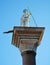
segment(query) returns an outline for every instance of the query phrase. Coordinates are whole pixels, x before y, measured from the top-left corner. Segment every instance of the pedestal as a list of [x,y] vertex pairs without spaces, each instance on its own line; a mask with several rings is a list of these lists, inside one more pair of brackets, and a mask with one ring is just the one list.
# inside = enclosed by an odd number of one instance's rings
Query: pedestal
[[42,38],[44,31],[45,28],[43,27],[14,27],[13,36],[12,41],[13,45],[14,45],[20,49],[23,61],[23,65],[36,65],[36,50],[37,48],[40,44],[40,42]]

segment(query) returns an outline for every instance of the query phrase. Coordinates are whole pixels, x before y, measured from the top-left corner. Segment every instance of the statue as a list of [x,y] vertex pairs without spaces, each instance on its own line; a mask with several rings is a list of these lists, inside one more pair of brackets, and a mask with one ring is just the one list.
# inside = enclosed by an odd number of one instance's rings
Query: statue
[[29,26],[30,19],[29,21],[31,13],[29,13],[27,9],[24,9],[23,12],[23,14],[21,18],[21,26],[25,26],[23,27]]

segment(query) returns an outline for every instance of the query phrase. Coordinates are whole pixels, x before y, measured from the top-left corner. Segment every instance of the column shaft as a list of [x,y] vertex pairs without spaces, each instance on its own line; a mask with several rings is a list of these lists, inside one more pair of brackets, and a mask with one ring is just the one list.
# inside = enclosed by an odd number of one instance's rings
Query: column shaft
[[36,60],[35,59],[36,53],[33,51],[26,51],[22,52],[22,53],[23,65],[36,65]]

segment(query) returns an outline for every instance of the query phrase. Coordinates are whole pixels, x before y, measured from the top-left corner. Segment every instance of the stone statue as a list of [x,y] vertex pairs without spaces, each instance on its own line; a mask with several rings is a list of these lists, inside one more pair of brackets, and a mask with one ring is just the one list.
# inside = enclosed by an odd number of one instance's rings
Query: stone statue
[[31,13],[29,13],[27,9],[24,9],[23,12],[23,14],[21,18],[21,26],[25,26],[23,27],[29,26],[30,19],[29,21]]

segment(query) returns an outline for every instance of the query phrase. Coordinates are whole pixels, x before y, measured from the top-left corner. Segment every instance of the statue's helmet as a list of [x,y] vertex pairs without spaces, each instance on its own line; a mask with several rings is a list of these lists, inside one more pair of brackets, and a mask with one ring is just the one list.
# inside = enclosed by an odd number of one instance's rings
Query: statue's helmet
[[28,10],[26,9],[24,9],[23,12],[24,13],[28,12]]

